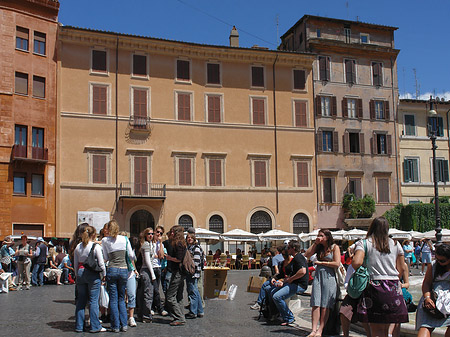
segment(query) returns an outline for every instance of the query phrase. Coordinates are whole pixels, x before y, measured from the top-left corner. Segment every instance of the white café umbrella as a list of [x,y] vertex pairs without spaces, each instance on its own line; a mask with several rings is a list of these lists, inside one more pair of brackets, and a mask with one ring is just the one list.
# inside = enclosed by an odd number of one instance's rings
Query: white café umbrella
[[357,229],[356,228],[351,230],[344,234],[344,239],[351,240],[362,239],[366,238],[367,232],[363,230]]
[[423,233],[421,232],[411,230],[411,231],[408,232],[410,233],[413,240],[417,240],[422,238]]
[[392,236],[393,239],[404,239],[411,240],[412,236],[409,232],[400,230],[393,228],[389,228],[389,235]]
[[287,232],[280,230],[274,229],[264,233],[258,234],[258,237],[260,241],[271,241],[282,240],[282,241],[286,240],[297,239],[299,238],[297,234],[295,234]]
[[258,236],[255,234],[239,229],[233,229],[233,230],[223,233],[220,236],[221,239],[225,241],[239,241],[254,242],[258,241]]
[[[422,234],[420,238],[422,239],[423,238],[432,239],[432,240],[436,239],[436,234],[435,230],[433,230],[423,233]],[[442,241],[447,242],[449,242],[450,240],[450,230],[448,229],[442,229],[441,234],[442,232]]]
[[320,229],[316,229],[312,231],[313,232],[308,233],[309,240],[315,240],[317,236]]
[[306,242],[310,240],[309,238],[309,234],[307,233],[301,233],[298,235],[299,239],[303,242]]
[[195,228],[195,235],[197,239],[212,240],[220,240],[220,234],[203,228]]
[[334,240],[342,240],[344,239],[344,235],[348,232],[345,230],[339,230],[337,231],[332,231],[331,233]]

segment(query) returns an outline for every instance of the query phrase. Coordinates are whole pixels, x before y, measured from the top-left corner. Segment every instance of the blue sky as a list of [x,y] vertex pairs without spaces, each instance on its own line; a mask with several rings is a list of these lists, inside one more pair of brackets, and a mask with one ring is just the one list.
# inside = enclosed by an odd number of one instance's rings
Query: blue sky
[[256,44],[275,49],[280,40],[276,40],[305,14],[353,20],[398,27],[395,33],[395,46],[401,50],[398,59],[398,70],[399,88],[401,96],[410,95],[415,99],[416,89],[413,69],[415,69],[421,98],[428,98],[430,94],[450,99],[450,67],[446,53],[450,50],[449,33],[450,0],[379,0],[375,1],[361,0],[284,0],[278,1],[268,0],[90,0],[60,0],[59,22],[66,25],[175,40],[208,44],[228,45],[229,32],[234,24],[240,33],[240,47],[250,47]]

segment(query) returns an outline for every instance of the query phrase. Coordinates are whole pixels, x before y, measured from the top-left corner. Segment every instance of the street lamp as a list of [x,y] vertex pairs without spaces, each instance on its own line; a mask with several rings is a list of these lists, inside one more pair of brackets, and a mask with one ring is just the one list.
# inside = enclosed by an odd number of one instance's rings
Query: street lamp
[[436,162],[436,148],[437,150],[436,141],[437,131],[438,127],[437,112],[433,108],[433,100],[431,95],[429,103],[430,109],[428,112],[428,124],[429,136],[431,140],[432,144],[433,158],[433,169],[434,191],[435,217],[435,222],[436,240],[439,244],[442,240],[442,233],[439,205],[438,182],[438,170]]

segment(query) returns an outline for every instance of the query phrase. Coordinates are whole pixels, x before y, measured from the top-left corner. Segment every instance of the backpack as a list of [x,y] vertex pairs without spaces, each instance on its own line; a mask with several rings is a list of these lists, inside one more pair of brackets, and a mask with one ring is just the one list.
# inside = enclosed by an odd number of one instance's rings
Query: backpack
[[184,256],[180,265],[181,271],[185,276],[190,276],[192,277],[195,273],[195,265],[190,252],[189,253],[189,249],[186,249]]
[[261,316],[265,318],[267,322],[268,321],[274,321],[279,315],[279,313],[273,301],[271,301],[268,295],[263,299],[263,300],[260,306],[260,308],[258,320],[262,317]]
[[102,270],[99,265],[94,251],[96,243],[93,243],[92,247],[86,260],[83,264],[84,267],[89,270],[96,272],[101,272]]

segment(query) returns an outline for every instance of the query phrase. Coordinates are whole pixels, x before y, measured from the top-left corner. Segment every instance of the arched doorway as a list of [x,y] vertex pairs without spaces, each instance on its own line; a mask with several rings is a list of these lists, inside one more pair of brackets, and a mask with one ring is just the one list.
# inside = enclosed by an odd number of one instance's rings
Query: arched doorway
[[153,228],[155,227],[155,223],[153,215],[149,212],[145,210],[139,210],[135,212],[134,212],[130,219],[130,235],[132,236],[136,236],[138,237],[140,233],[141,232],[146,228],[150,227]]
[[187,231],[188,228],[193,227],[193,221],[192,217],[186,214],[185,214],[181,216],[178,221],[178,224],[184,228],[184,231]]

